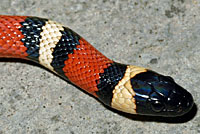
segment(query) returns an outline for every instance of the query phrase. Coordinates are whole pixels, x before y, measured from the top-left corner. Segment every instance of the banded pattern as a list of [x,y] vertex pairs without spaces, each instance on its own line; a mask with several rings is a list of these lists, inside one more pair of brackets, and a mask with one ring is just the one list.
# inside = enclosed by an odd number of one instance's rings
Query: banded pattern
[[102,54],[83,38],[69,28],[64,27],[60,24],[50,20],[36,17],[18,16],[6,16],[0,15],[0,57],[22,58],[31,60],[42,65],[91,94],[98,98],[102,102],[107,105],[124,112],[135,114],[138,113],[143,114],[165,116],[174,116],[181,115],[189,111],[193,104],[193,98],[186,90],[176,84],[173,79],[153,72],[141,67],[139,67],[117,63],[109,59]]
[[100,73],[100,78],[98,82],[97,89],[98,87],[99,91],[95,93],[100,97],[98,98],[106,104],[106,105],[111,106],[111,104],[113,96],[113,91],[115,87],[122,78],[123,78],[127,68],[127,66],[122,64],[116,63],[115,62],[111,64],[112,65],[105,69],[104,68],[104,73]]
[[41,36],[40,33],[42,32],[42,28],[45,24],[47,20],[48,19],[41,19],[37,17],[26,17],[26,19],[22,22],[20,22],[22,26],[19,30],[25,36],[19,41],[23,42],[24,46],[28,49],[25,51],[29,54],[28,55],[27,57],[32,60],[38,62],[39,52],[39,45],[41,40]]
[[136,93],[135,92],[132,87],[130,79],[136,76],[136,75],[147,71],[147,69],[141,67],[133,66],[127,66],[126,72],[125,73],[123,79],[119,81],[120,82],[116,85],[114,90],[113,91],[113,96],[111,106],[114,108],[118,109],[118,110],[134,114],[136,114],[136,101],[134,97]]
[[[64,73],[63,69],[65,65],[64,61],[65,62],[68,58],[69,60],[69,54],[73,54],[74,50],[78,49],[77,48],[77,45],[79,45],[80,36],[71,30],[71,29],[64,27],[63,26],[64,30],[60,32],[62,33],[60,34],[62,34],[61,38],[54,49],[53,54],[52,52],[53,57],[53,61],[52,61],[51,65],[57,73],[61,75],[62,77],[66,79],[66,75]],[[68,78],[67,79],[68,81]]]
[[[2,51],[2,57],[22,57],[22,53],[25,58],[32,60],[46,67],[52,71],[60,75],[65,79],[70,81],[91,94],[95,95],[97,98],[96,92],[98,92],[98,88],[97,85],[99,81],[101,72],[103,74],[105,69],[110,66],[113,61],[107,58],[98,51],[91,45],[77,34],[70,29],[66,27],[64,27],[60,24],[53,21],[41,18],[35,17],[25,17],[17,16],[13,17],[9,16],[0,16],[1,30],[1,34],[2,38],[1,43],[4,48],[6,49],[0,48],[0,50],[5,51],[5,55]],[[20,48],[12,49],[12,48],[17,46],[16,43],[11,42],[14,38],[19,45],[20,43]],[[19,51],[19,50],[23,50],[22,52],[20,51],[21,56],[18,53],[13,55],[11,54]],[[10,36],[7,37],[8,33]]]
[[96,92],[98,91],[97,85],[100,77],[99,75],[100,73],[104,73],[104,69],[110,66],[110,63],[114,62],[110,60],[103,55],[92,46],[86,41],[85,40],[81,38],[79,41],[80,45],[78,45],[76,50],[74,50],[73,54],[68,54],[69,59],[65,60],[65,65],[63,69],[63,70],[65,74],[69,79],[69,80],[77,85],[81,88],[86,90],[88,92],[96,96]]
[[61,38],[62,34],[60,31],[62,31],[65,29],[61,25],[55,22],[49,20],[49,21],[46,22],[45,26],[42,27],[41,38],[39,48],[40,46],[39,53],[39,63],[46,67],[52,71],[54,71],[53,66],[52,68],[51,64],[53,60],[53,55],[54,49]]

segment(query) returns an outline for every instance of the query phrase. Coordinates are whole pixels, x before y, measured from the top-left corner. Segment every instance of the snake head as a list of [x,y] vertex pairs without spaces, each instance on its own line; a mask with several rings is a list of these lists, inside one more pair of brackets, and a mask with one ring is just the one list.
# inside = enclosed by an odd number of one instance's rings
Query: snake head
[[107,69],[105,71],[101,76],[101,79],[98,85],[98,90],[97,95],[102,102],[107,105],[113,108],[127,113],[136,114],[148,115],[155,116],[162,116],[171,117],[180,116],[190,111],[193,105],[193,98],[191,94],[183,88],[177,84],[175,82],[171,77],[162,75],[144,68],[131,65],[127,65],[115,63]]
[[168,76],[164,76],[149,70],[146,72],[140,73],[135,76],[135,77],[131,78],[131,83],[132,87],[135,92],[135,97],[134,95],[136,106],[136,112],[139,114],[158,116],[174,117],[183,115],[189,111],[192,107],[194,102],[193,103],[193,98],[191,94],[186,90],[177,84],[175,82],[172,78]]

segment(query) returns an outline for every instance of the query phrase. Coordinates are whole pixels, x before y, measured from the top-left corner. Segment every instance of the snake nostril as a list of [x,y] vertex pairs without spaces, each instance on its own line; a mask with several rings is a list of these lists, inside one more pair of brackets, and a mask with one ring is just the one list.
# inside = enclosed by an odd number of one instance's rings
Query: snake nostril
[[182,107],[179,107],[177,111],[177,113],[181,113],[183,111]]

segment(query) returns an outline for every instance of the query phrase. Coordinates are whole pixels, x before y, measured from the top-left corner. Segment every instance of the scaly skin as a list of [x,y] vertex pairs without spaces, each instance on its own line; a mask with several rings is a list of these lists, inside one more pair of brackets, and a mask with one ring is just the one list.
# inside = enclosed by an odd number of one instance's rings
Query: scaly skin
[[157,116],[168,116],[166,117],[180,116],[188,112],[192,107],[193,103],[193,99],[190,93],[175,83],[171,77],[162,75],[144,68],[131,65],[126,65],[117,63],[109,59],[102,54],[83,38],[69,28],[65,27],[60,24],[50,20],[36,17],[18,16],[6,16],[0,15],[0,57],[18,58],[27,59],[38,63],[44,66],[69,81],[96,97],[105,104],[121,111],[134,114],[141,114]]

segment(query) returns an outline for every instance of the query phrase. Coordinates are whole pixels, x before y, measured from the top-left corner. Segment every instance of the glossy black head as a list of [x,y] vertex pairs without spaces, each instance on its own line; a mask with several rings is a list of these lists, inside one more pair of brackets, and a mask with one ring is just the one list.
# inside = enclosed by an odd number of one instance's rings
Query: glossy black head
[[171,117],[180,116],[186,113],[192,108],[193,104],[193,99],[191,94],[187,91],[177,84],[175,82],[171,77],[158,74],[152,71],[146,71],[148,72],[141,73],[137,75],[131,79],[131,83],[132,87],[136,94],[134,97],[136,101],[136,109],[138,114],[150,115],[157,116],[162,116]]

